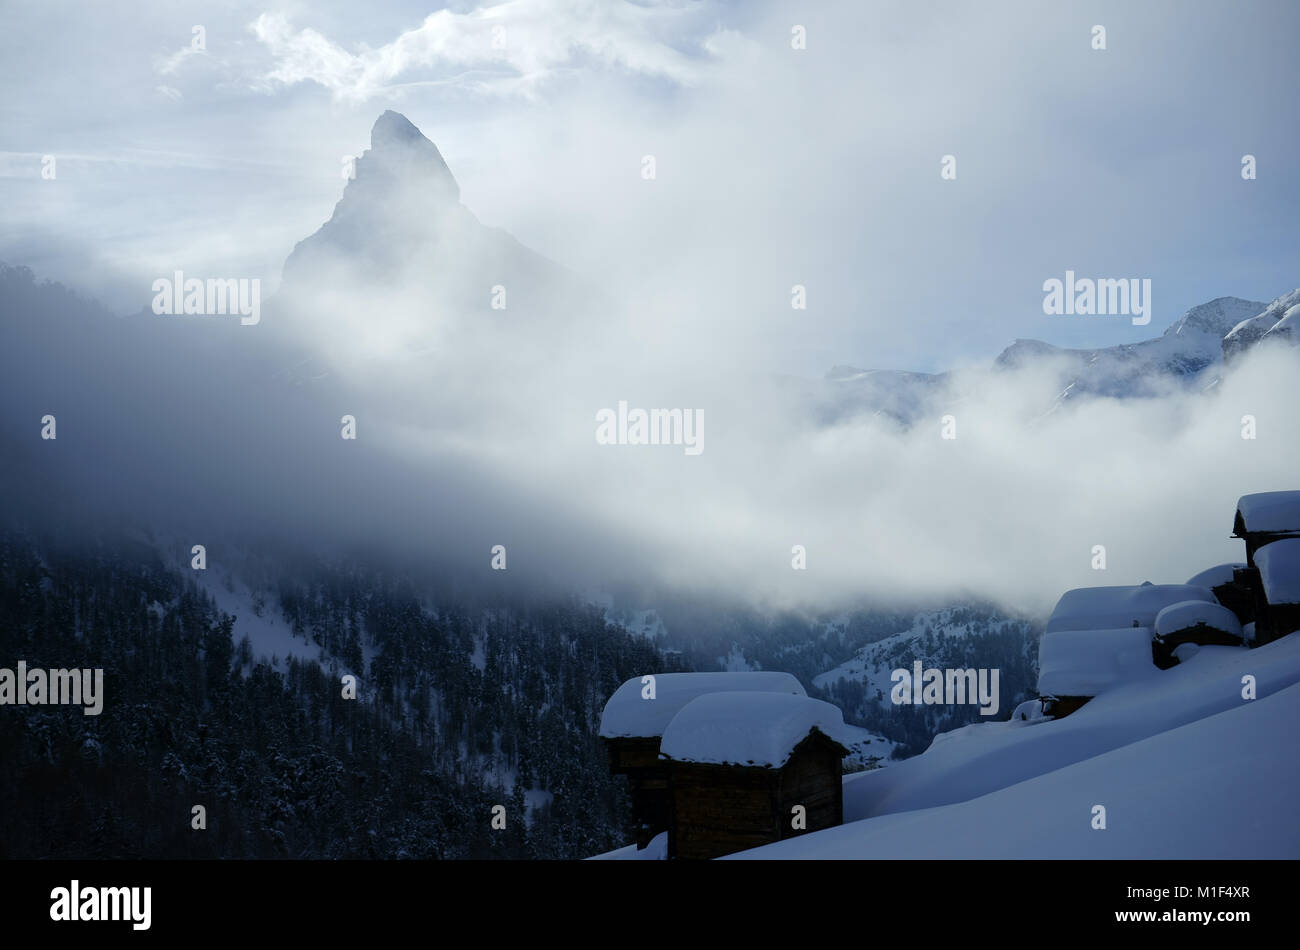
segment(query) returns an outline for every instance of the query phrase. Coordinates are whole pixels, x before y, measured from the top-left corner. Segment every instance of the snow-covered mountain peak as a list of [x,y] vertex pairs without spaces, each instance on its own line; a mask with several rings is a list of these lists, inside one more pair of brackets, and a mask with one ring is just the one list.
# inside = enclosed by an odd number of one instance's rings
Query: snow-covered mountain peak
[[[368,353],[409,356],[436,346],[451,349],[461,333],[476,338],[509,324],[516,343],[522,325],[544,336],[551,319],[573,321],[595,297],[567,271],[518,242],[504,230],[485,226],[461,201],[460,188],[436,145],[402,114],[386,110],[372,126],[370,147],[346,167],[343,191],[327,222],[296,245],[284,264],[279,317],[284,326],[297,323],[316,345],[328,345],[349,359],[356,353],[356,339],[367,340]],[[503,320],[504,294],[492,289],[509,286],[510,321]],[[489,326],[480,317],[485,313],[497,317]],[[321,328],[328,328],[332,336],[322,343]]]
[[1266,305],[1261,302],[1234,297],[1220,297],[1190,309],[1177,321],[1164,331],[1164,336],[1179,336],[1194,332],[1209,333],[1221,339],[1240,322],[1259,313]]
[[314,234],[297,245],[285,264],[285,281],[290,287],[317,286],[324,279],[342,278],[355,283],[376,280],[392,282],[406,265],[431,253],[431,247],[442,244],[444,254],[471,244],[480,226],[460,203],[459,187],[437,147],[403,115],[387,110],[376,120],[371,133],[371,147],[355,160],[342,194],[329,220]]
[[371,146],[357,164],[357,181],[363,180],[363,173],[382,176],[398,176],[405,182],[417,182],[450,203],[459,202],[459,186],[435,144],[422,134],[419,129],[400,113],[389,110],[384,112],[376,121],[371,132]]
[[392,110],[387,110],[378,117],[372,128],[371,137],[372,149],[388,143],[405,143],[420,140],[427,141],[418,128],[403,115]]
[[1063,352],[1077,352],[1075,351],[1064,351],[1058,347],[1036,339],[1017,338],[1014,342],[1005,348],[994,361],[993,366],[999,370],[1012,370],[1020,368],[1032,361]]

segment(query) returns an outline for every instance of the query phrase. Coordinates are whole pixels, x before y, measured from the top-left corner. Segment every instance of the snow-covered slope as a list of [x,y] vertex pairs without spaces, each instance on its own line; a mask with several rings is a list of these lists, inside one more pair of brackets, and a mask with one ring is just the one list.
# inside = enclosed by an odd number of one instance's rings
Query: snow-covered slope
[[855,725],[845,723],[838,739],[849,749],[849,755],[844,758],[845,768],[851,771],[861,771],[889,767],[893,761],[892,756],[897,744],[879,734]]
[[1295,345],[1300,342],[1300,335],[1296,331],[1300,324],[1300,303],[1287,309],[1281,319],[1269,330],[1264,334],[1263,341],[1277,340],[1285,342],[1291,345]]
[[[844,825],[733,856],[748,858],[1047,857],[1300,857],[1300,816],[1292,800],[1300,769],[1292,725],[1300,713],[1300,634],[1258,648],[1202,647],[1176,667],[1115,687],[1064,719],[976,724],[937,737],[926,753],[885,769],[844,779]],[[1095,805],[1106,808],[1106,830],[1093,829]],[[1242,698],[1246,676],[1252,676],[1256,699]]]
[[1238,323],[1223,338],[1223,349],[1225,360],[1232,360],[1277,329],[1277,336],[1291,338],[1291,329],[1297,320],[1295,307],[1300,306],[1300,289],[1296,289],[1259,308],[1256,313]]
[[1017,631],[1028,631],[1028,624],[1022,620],[982,615],[967,618],[972,608],[953,607],[916,613],[910,627],[863,647],[849,660],[813,678],[813,685],[824,690],[840,679],[863,683],[868,697],[883,706],[889,705],[892,670],[910,667],[918,658],[926,668],[956,666],[957,642],[970,638]]
[[[1300,759],[1281,753],[1300,710],[1300,684],[1276,694],[1128,745],[974,800],[945,807],[903,813],[823,831],[729,857],[744,859],[997,858],[1099,858],[1294,859],[1300,856],[1300,818],[1294,806],[1294,787],[1300,776]],[[1105,808],[1105,829],[1093,828],[1096,806]]]
[[319,661],[324,659],[324,650],[304,636],[296,636],[283,616],[273,595],[254,593],[246,584],[217,570],[195,572],[195,577],[201,589],[212,597],[219,610],[236,618],[232,630],[232,639],[237,646],[244,637],[249,638],[252,657],[274,660],[278,667],[291,656],[303,661]]

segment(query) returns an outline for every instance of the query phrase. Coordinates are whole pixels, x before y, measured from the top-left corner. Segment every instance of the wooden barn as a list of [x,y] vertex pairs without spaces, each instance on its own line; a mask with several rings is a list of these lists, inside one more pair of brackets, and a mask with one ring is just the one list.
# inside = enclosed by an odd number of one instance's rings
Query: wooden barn
[[1043,702],[1043,713],[1059,719],[1077,710],[1093,697],[1122,682],[1157,671],[1156,619],[1164,609],[1173,605],[1194,602],[1217,607],[1217,600],[1209,588],[1197,585],[1143,585],[1073,589],[1063,594],[1050,616],[1039,644],[1039,671],[1038,690]]
[[670,767],[670,801],[667,849],[669,859],[710,859],[841,824],[843,808],[841,759],[849,752],[837,739],[844,727],[840,710],[827,702],[790,694],[729,692],[704,694],[684,706],[664,731],[662,753]]
[[1240,646],[1244,643],[1242,625],[1235,613],[1223,605],[1197,601],[1183,601],[1162,609],[1155,619],[1153,648],[1156,667],[1167,669],[1180,662],[1174,652],[1183,644]]
[[1043,700],[1043,713],[1060,719],[1082,707],[1087,701],[1105,691],[1144,675],[1157,673],[1153,651],[1153,629],[1144,625],[1104,629],[1067,630],[1045,633],[1040,641],[1038,690]]
[[1083,588],[1065,592],[1053,610],[1039,644],[1039,690],[1042,714],[1060,718],[1070,714],[1103,691],[1176,665],[1184,644],[1241,646],[1252,640],[1258,646],[1300,629],[1300,490],[1247,494],[1238,500],[1233,534],[1245,541],[1247,562],[1220,564],[1194,575],[1186,584]]
[[1300,491],[1273,491],[1242,496],[1239,500],[1234,521],[1233,536],[1244,539],[1248,566],[1256,568],[1256,552],[1265,545],[1283,539],[1300,537]]
[[669,810],[669,764],[660,757],[660,742],[666,728],[683,707],[701,695],[717,692],[768,692],[806,697],[805,691],[795,676],[780,672],[735,672],[731,673],[671,673],[633,678],[623,683],[608,700],[603,712],[599,733],[606,745],[612,774],[627,776],[638,849],[644,849],[656,835],[668,830]]
[[1255,554],[1256,567],[1260,580],[1256,611],[1255,632],[1257,645],[1267,643],[1300,630],[1300,538],[1289,538],[1271,542],[1258,548]]

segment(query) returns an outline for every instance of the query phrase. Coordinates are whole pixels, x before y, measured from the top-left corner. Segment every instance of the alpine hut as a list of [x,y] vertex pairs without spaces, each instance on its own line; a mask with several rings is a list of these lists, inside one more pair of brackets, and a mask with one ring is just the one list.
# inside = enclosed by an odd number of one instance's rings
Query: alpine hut
[[806,692],[797,679],[788,672],[754,672],[670,673],[641,676],[627,680],[612,694],[603,711],[599,733],[608,750],[611,774],[627,776],[638,849],[644,849],[656,835],[668,829],[668,763],[660,758],[660,742],[666,728],[681,709],[696,698],[709,693],[760,692],[806,697]]
[[670,765],[670,808],[667,846],[669,859],[709,859],[840,824],[843,810],[841,760],[849,751],[840,741],[845,726],[838,706],[790,693],[726,692],[702,695],[681,708],[664,732],[661,753]]

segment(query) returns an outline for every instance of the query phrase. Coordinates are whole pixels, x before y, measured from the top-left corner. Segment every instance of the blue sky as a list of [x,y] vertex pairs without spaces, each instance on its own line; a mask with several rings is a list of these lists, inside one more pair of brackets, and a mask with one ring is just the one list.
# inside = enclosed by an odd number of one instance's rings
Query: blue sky
[[[1300,194],[1300,144],[1294,112],[1300,8],[1284,3],[758,3],[519,0],[498,4],[229,3],[145,2],[132,5],[9,2],[1,42],[0,256],[128,309],[147,304],[151,279],[176,269],[276,280],[287,252],[327,218],[341,190],[340,158],[364,149],[370,124],[387,107],[406,113],[443,151],[470,210],[556,260],[608,282],[610,289],[693,314],[701,336],[727,340],[756,368],[816,375],[835,364],[929,370],[990,358],[1017,336],[1083,347],[1151,337],[1189,307],[1222,294],[1267,300],[1300,284],[1294,227]],[[1046,317],[1041,283],[1070,269],[1082,276],[1151,278],[1154,314],[1149,328],[1120,317]],[[808,286],[808,311],[789,309],[790,285]],[[1258,180],[1240,178],[1242,155],[1256,155]],[[943,155],[956,155],[957,180],[939,179]],[[643,155],[656,155],[657,180],[640,178]],[[41,179],[41,157],[57,156],[57,179]],[[807,27],[807,49],[790,48],[793,25]],[[190,53],[193,25],[204,26],[205,50]],[[1107,49],[1092,50],[1091,28],[1105,25]],[[504,29],[504,48],[492,47],[493,27]]]

